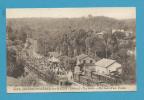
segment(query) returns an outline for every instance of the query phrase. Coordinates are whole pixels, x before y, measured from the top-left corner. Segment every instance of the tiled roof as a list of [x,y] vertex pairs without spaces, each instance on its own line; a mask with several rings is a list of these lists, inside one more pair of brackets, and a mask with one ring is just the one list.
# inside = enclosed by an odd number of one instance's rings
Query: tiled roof
[[88,56],[89,55],[83,54],[80,55],[75,57],[78,59],[79,59],[79,60],[84,58]]
[[106,59],[104,58],[95,63],[96,66],[105,67],[105,68],[116,62],[117,61],[110,59]]

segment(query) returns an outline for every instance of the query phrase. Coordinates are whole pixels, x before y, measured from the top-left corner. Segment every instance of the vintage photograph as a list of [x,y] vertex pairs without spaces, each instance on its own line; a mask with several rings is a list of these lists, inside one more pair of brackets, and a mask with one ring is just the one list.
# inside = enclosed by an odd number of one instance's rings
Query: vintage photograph
[[136,91],[136,7],[96,7],[92,8],[28,8],[6,9],[6,25],[7,57],[7,92],[10,93],[40,92],[77,92],[100,91]]

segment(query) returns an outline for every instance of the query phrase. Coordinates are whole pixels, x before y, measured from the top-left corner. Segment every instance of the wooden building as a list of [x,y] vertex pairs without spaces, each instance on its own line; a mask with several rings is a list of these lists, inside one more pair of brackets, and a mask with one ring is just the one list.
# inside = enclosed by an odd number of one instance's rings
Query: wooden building
[[122,68],[121,64],[117,63],[116,60],[108,59],[104,58],[95,63],[95,69],[96,73],[102,74],[105,75],[109,75],[113,72],[118,72],[120,75]]
[[93,64],[97,61],[95,59],[85,54],[80,54],[82,55],[76,56],[77,61],[77,65],[82,64]]

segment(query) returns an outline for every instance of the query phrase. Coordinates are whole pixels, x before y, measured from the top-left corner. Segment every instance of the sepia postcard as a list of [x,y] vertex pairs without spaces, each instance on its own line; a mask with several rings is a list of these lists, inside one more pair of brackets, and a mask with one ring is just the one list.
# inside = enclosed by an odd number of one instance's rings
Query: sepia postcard
[[6,39],[7,43],[7,93],[22,93],[45,92],[73,92],[116,91],[136,91],[136,7],[94,7],[92,8],[22,8],[10,8],[6,10],[6,29],[7,35]]

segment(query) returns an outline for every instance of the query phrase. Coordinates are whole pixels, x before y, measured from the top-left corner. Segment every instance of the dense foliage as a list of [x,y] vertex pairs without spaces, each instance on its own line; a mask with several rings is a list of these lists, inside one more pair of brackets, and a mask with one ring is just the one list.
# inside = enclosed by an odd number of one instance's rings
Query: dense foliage
[[[128,76],[127,80],[131,76],[135,74],[134,67],[135,64],[131,64],[130,62],[135,62],[134,56],[132,60],[128,54],[127,56],[127,51],[129,50],[133,50],[135,47],[135,43],[131,40],[131,36],[135,38],[135,19],[122,20],[118,20],[111,18],[101,16],[97,17],[89,16],[91,17],[75,18],[57,18],[59,19],[53,18],[43,18],[15,19],[8,19],[7,23],[8,45],[11,45],[18,49],[18,44],[20,44],[22,48],[25,43],[27,38],[31,38],[36,39],[38,44],[37,53],[47,56],[48,52],[55,51],[60,53],[64,56],[67,56],[71,58],[83,53],[87,54],[93,57],[94,58],[98,56],[100,58],[109,58],[114,59],[121,63],[123,66],[123,71],[124,75]],[[130,39],[126,39],[127,43],[120,43],[119,40],[121,40],[125,41],[124,39],[125,35],[123,33],[119,32],[115,34],[112,34],[112,29],[123,29],[126,31],[132,31],[133,35],[132,33],[130,37]],[[8,50],[8,63],[12,62],[16,63],[15,59],[16,53],[11,50]],[[98,33],[101,33],[99,32],[103,32],[103,38],[98,37]],[[8,66],[8,70],[8,74],[12,72],[9,69],[13,69],[16,67],[12,68],[9,68],[13,66]],[[63,61],[65,65],[65,66],[69,65],[67,61]],[[127,68],[129,71],[131,72],[127,72]],[[134,79],[134,76],[131,78]],[[13,61],[10,60],[12,59]],[[73,62],[75,61],[70,61]]]
[[7,58],[7,62],[8,60],[7,67],[7,72],[8,76],[11,76],[17,78],[23,75],[24,71],[24,63],[23,59],[17,59],[17,55],[18,57],[17,52],[18,52],[16,48],[17,47],[10,47],[9,49],[8,47]]

